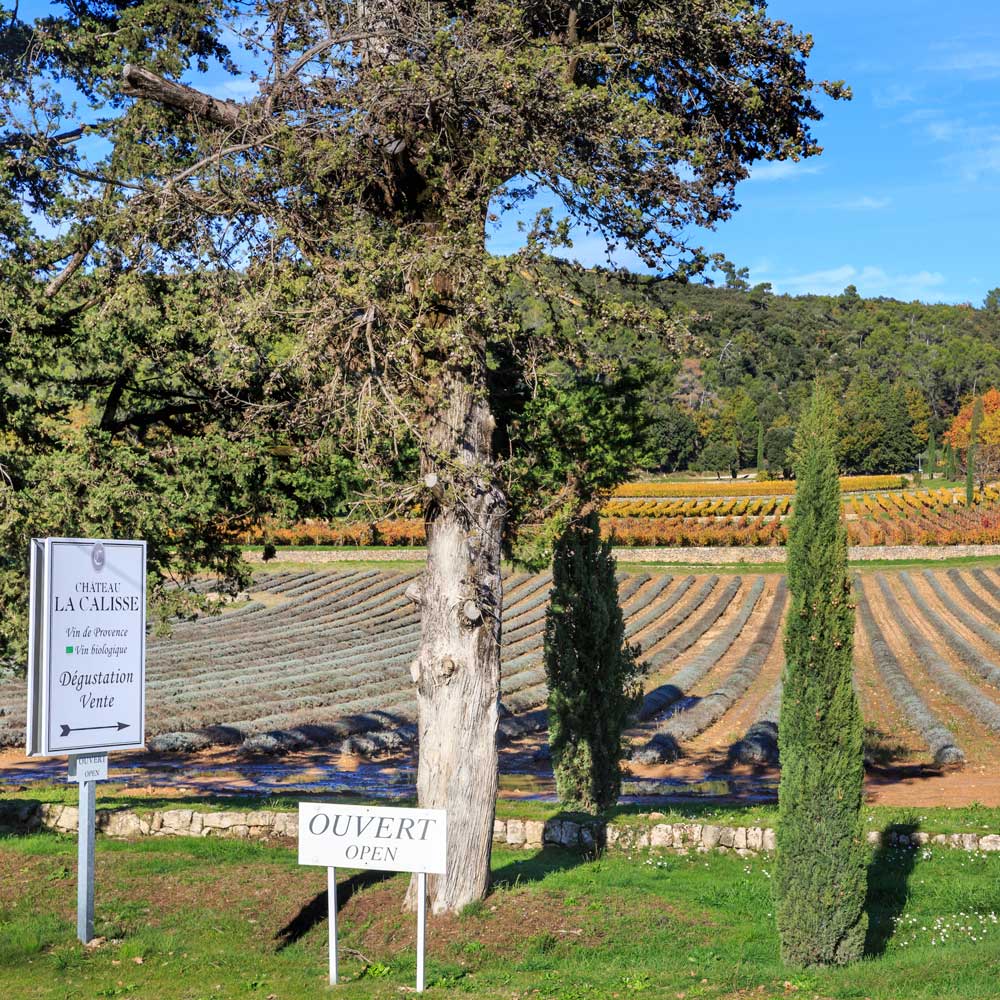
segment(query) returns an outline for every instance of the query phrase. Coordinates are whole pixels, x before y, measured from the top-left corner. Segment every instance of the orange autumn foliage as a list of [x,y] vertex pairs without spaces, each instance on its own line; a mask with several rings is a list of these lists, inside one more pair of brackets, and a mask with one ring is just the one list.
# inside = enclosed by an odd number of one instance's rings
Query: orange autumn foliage
[[[1000,390],[991,388],[981,396],[983,407],[983,418],[979,433],[979,444],[1000,446]],[[943,436],[955,449],[963,451],[968,447],[975,398],[964,405],[953,420],[950,428]]]

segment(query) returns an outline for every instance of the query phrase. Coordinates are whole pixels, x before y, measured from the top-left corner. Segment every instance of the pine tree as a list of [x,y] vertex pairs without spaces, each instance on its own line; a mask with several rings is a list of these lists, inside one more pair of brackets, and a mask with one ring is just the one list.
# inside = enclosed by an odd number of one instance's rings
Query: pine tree
[[930,479],[933,480],[936,469],[937,461],[937,451],[935,435],[932,430],[929,435],[927,454],[927,472]]
[[798,966],[843,964],[862,958],[866,932],[866,854],[861,825],[863,770],[862,721],[852,682],[854,615],[847,566],[847,543],[829,415],[834,404],[827,390],[817,387],[800,425],[796,441],[797,490],[788,543],[788,579],[792,600],[784,642],[786,659],[779,729],[781,769],[775,890],[776,914],[784,960]]
[[642,692],[635,648],[626,644],[623,618],[619,605],[614,559],[609,542],[601,542],[598,514],[592,513],[565,531],[554,548],[552,599],[546,617],[545,642],[545,667],[548,686],[549,735],[558,795],[565,807],[596,813],[617,804],[621,782],[620,762],[624,754],[623,732]]

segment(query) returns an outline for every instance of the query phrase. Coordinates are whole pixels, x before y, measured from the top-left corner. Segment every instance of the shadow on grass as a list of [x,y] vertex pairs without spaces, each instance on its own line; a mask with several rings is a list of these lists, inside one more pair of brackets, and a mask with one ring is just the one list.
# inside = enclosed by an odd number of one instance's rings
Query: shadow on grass
[[[329,893],[324,890],[303,906],[295,916],[275,934],[278,944],[275,950],[280,952],[298,941],[317,925],[329,919]],[[337,883],[337,908],[339,912],[357,892],[395,877],[396,873],[370,870],[361,872]]]
[[588,854],[579,849],[546,846],[530,857],[510,862],[495,870],[492,875],[491,891],[513,889],[520,885],[528,884],[540,881],[551,873],[565,871],[593,859],[594,853]]
[[916,864],[919,847],[914,846],[900,846],[889,843],[892,834],[904,834],[910,837],[919,829],[916,823],[900,825],[890,825],[882,831],[880,846],[876,849],[869,867],[866,906],[868,917],[868,927],[865,946],[865,957],[878,957],[884,953],[896,929],[896,923],[905,908],[909,895],[909,883]]
[[[540,881],[553,872],[564,871],[598,857],[606,848],[606,826],[616,810],[610,810],[606,816],[597,816],[585,813],[570,811],[559,812],[548,820],[547,829],[555,828],[557,835],[567,836],[575,842],[575,846],[560,846],[548,844],[531,857],[513,861],[493,871],[491,889],[511,889],[518,885]],[[582,830],[590,830],[591,841],[587,846],[577,840]]]

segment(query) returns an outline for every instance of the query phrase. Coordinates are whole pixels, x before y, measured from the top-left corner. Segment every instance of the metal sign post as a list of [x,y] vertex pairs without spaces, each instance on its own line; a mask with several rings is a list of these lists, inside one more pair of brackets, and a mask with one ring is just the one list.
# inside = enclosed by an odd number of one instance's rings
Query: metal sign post
[[331,985],[336,985],[338,981],[337,944],[337,909],[338,905],[336,881],[336,867],[328,867],[328,898],[329,920],[329,981]]
[[447,859],[447,819],[445,810],[338,805],[331,803],[300,803],[298,832],[299,864],[326,866],[328,873],[329,944],[329,982],[334,985],[338,983],[336,866],[417,873],[417,924],[416,990],[423,993],[425,985],[426,873],[445,874]]
[[28,683],[27,756],[69,756],[69,779],[79,783],[78,838],[78,937],[84,944],[93,939],[96,812],[96,782],[108,778],[108,749],[131,749],[144,747],[145,694],[146,542],[140,541],[46,538],[31,541],[30,617]]
[[418,909],[416,975],[416,988],[418,992],[424,992],[424,966],[425,944],[426,902],[426,872],[421,872],[417,874],[418,886]]
[[107,778],[108,757],[106,753],[82,755],[70,755],[69,760],[69,780],[76,780],[79,785],[78,834],[77,936],[82,943],[87,944],[94,937],[94,879],[96,823],[96,782]]

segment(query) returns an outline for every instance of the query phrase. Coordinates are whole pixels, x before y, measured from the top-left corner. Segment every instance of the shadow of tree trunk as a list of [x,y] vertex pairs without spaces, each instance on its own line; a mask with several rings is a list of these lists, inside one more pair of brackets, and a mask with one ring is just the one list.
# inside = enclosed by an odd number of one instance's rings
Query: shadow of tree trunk
[[[918,830],[918,824],[889,825],[882,832],[880,845],[875,851],[868,870],[868,884],[866,904],[868,923],[865,950],[865,957],[876,957],[883,954],[895,932],[898,919],[904,910],[909,896],[909,883],[918,859],[919,846],[912,843],[912,835]],[[911,843],[900,845],[889,842],[893,834],[906,834]]]

